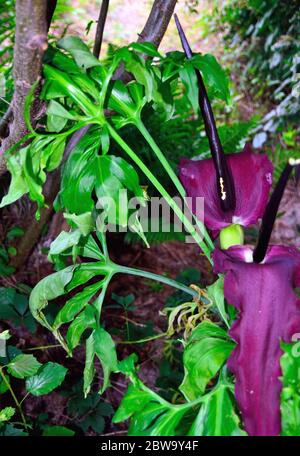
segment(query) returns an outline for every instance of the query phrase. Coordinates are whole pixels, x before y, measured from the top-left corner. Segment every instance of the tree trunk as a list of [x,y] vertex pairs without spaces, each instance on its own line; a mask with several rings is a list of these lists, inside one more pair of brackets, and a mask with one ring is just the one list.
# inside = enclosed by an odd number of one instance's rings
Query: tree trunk
[[[16,28],[14,52],[14,66],[13,70],[14,84],[14,93],[11,105],[12,115],[12,121],[9,126],[9,133],[8,137],[2,140],[0,152],[0,176],[6,171],[6,167],[3,153],[10,147],[21,139],[27,132],[24,117],[24,107],[25,99],[32,85],[40,78],[42,65],[42,58],[47,46],[47,40],[49,5],[54,3],[44,0],[16,0]],[[32,111],[37,113],[40,107],[40,102],[38,101],[32,106]]]

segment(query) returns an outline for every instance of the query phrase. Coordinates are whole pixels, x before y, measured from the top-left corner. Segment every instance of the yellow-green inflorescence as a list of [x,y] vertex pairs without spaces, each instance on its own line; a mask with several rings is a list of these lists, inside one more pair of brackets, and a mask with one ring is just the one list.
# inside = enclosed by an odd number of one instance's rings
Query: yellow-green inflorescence
[[220,245],[221,249],[225,250],[232,246],[237,245],[243,245],[244,241],[244,234],[242,226],[238,224],[233,224],[224,228],[220,231]]

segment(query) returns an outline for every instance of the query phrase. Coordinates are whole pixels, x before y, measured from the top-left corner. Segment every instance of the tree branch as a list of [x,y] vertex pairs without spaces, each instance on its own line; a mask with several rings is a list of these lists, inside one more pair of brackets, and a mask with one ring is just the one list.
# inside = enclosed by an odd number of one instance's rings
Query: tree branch
[[[16,0],[16,28],[14,52],[14,66],[13,70],[14,84],[15,89],[10,108],[12,112],[12,121],[9,126],[9,135],[2,140],[0,151],[0,177],[6,170],[6,166],[3,154],[10,147],[21,139],[27,132],[24,117],[24,103],[29,90],[36,81],[40,78],[42,67],[42,61],[43,55],[47,47],[47,33],[56,4],[56,0]],[[40,101],[38,100],[32,105],[33,118],[34,112],[38,112],[40,108]]]
[[150,14],[142,31],[139,35],[138,42],[151,42],[157,47],[159,46],[166,31],[173,14],[177,1],[178,0],[155,0],[152,7]]
[[[138,34],[138,42],[151,42],[158,48],[161,42],[166,31],[173,14],[177,1],[178,0],[155,0],[153,4],[149,15],[142,32]],[[124,65],[122,62],[119,67],[116,71],[114,75],[113,79],[119,79],[126,83],[130,82],[132,79],[132,75],[124,70]],[[149,58],[147,55],[145,58]]]
[[93,49],[93,53],[95,57],[99,58],[100,55],[104,29],[108,11],[109,5],[109,0],[102,0],[102,2],[99,15],[97,24],[95,40]]

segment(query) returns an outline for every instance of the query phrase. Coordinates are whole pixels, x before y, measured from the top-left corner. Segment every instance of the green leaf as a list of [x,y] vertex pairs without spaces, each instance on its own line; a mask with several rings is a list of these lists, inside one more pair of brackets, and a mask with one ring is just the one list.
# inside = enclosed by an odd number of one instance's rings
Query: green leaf
[[61,207],[71,213],[79,214],[93,211],[94,203],[92,197],[92,193],[95,183],[95,168],[97,153],[100,146],[100,132],[99,128],[89,129],[88,134],[84,135],[72,151],[64,167],[62,177],[61,189],[59,195],[59,200]]
[[124,189],[129,189],[138,197],[143,198],[143,193],[141,188],[139,185],[139,179],[137,174],[133,167],[124,160],[123,158],[109,155],[102,156],[99,156],[96,163],[96,176],[95,189],[97,197],[104,211],[107,216],[110,223],[126,226],[128,217],[127,200],[126,192],[122,194],[119,192]]
[[247,435],[240,427],[240,420],[235,411],[232,399],[232,394],[231,394],[227,384],[220,383],[213,391],[212,394],[206,395],[198,414],[189,431],[188,436],[243,436]]
[[282,370],[282,377],[281,408],[282,436],[300,436],[300,343],[298,342],[291,344],[281,343],[281,347],[284,353],[283,354],[280,361]]
[[29,191],[29,188],[23,172],[23,168],[27,151],[29,146],[21,149],[17,154],[9,155],[6,160],[8,169],[11,175],[11,182],[9,188],[8,194],[2,198],[0,208],[9,205],[16,201]]
[[224,277],[220,276],[213,284],[207,287],[207,292],[208,296],[212,301],[213,303],[217,308],[221,317],[229,329],[230,326],[225,308],[224,289]]
[[142,42],[144,43],[132,42],[128,47],[140,53],[145,54],[151,57],[157,57],[161,58],[163,57],[158,51],[154,44],[150,42]]
[[64,366],[52,362],[48,362],[48,363],[42,366],[36,375],[33,376],[26,379],[26,390],[35,396],[38,396],[50,393],[52,391],[60,385],[64,380],[67,370]]
[[57,426],[55,426],[46,426],[43,431],[43,433],[42,435],[47,437],[52,436],[74,436],[76,432],[64,426],[55,425]]
[[0,334],[0,340],[4,340],[4,341],[8,340],[11,336],[9,332],[9,330],[4,330],[6,331],[2,331]]
[[103,384],[99,394],[102,394],[109,385],[109,381],[110,373],[119,371],[116,351],[115,344],[109,333],[102,328],[98,328],[93,332],[94,340],[94,350],[96,355],[100,360],[103,371],[103,377],[104,375]]
[[95,355],[94,342],[94,335],[93,333],[87,338],[86,343],[86,352],[85,365],[83,377],[83,387],[84,397],[86,398],[88,395],[90,391],[92,382],[94,378],[95,373],[94,360]]
[[83,236],[87,236],[94,228],[95,224],[90,211],[79,215],[64,213],[64,218],[69,221],[73,222],[74,225],[78,228],[80,232]]
[[112,90],[108,102],[108,107],[113,110],[120,114],[126,118],[123,123],[121,123],[120,127],[133,122],[136,118],[139,111],[140,107],[137,107],[132,99],[128,89],[122,81],[117,80],[113,82]]
[[55,240],[51,243],[49,253],[49,258],[51,259],[58,255],[62,254],[62,253],[67,251],[78,244],[81,237],[81,233],[80,230],[78,230],[67,232],[62,230]]
[[108,126],[104,125],[101,131],[100,140],[101,138],[101,144],[102,154],[104,155],[108,153],[110,145],[110,138],[108,130]]
[[204,321],[194,329],[189,340],[184,350],[183,358],[185,375],[182,383],[179,388],[185,396],[187,400],[192,401],[200,397],[204,392],[209,381],[212,380],[225,362],[234,348],[234,343],[228,337],[225,331],[213,323],[208,321]]
[[49,115],[53,115],[59,117],[60,117],[71,120],[76,120],[76,117],[73,115],[62,106],[61,104],[54,100],[51,100],[47,108],[47,114]]
[[179,436],[186,435],[193,436],[212,435],[224,436],[247,435],[240,427],[240,420],[235,411],[232,391],[234,386],[225,379],[220,380],[216,387],[204,396],[200,397],[195,401],[191,403],[185,403],[173,404],[168,402],[146,386],[134,375],[131,379],[131,383],[116,412],[113,418],[113,424],[130,419],[130,423],[128,435],[133,436]]
[[203,75],[204,80],[208,87],[214,90],[214,91],[220,98],[226,102],[228,102],[230,98],[229,83],[227,76],[225,72],[218,62],[214,56],[210,54],[200,55],[194,56],[191,60],[192,65],[196,68],[200,70]]
[[87,69],[96,66],[101,65],[97,58],[93,55],[86,44],[77,36],[66,36],[58,42],[58,46],[63,49],[69,52],[75,60],[77,64],[80,68]]
[[102,286],[102,282],[101,281],[94,284],[87,286],[83,290],[67,301],[63,307],[57,315],[53,324],[53,328],[58,328],[63,324],[73,320],[79,312],[83,310],[84,308],[95,294],[100,290]]
[[0,410],[0,423],[2,423],[10,420],[15,413],[15,409],[11,407],[5,407],[5,408]]
[[57,133],[63,130],[67,123],[68,119],[67,119],[60,117],[55,116],[50,114],[48,114],[47,117],[47,129],[49,132],[53,132]]
[[67,287],[67,291],[70,292],[78,286],[83,284],[88,281],[94,277],[99,276],[99,277],[108,274],[102,257],[102,261],[91,262],[85,263],[80,263],[76,265],[76,269],[74,270],[74,274],[71,283]]
[[92,259],[105,261],[105,257],[101,251],[99,247],[91,235],[87,238],[83,239],[82,238],[80,243],[78,246],[78,254],[84,257],[88,258],[92,258]]
[[48,81],[54,81],[61,90],[64,91],[65,95],[71,99],[87,116],[95,117],[99,117],[99,109],[95,104],[78,86],[72,79],[68,74],[53,67],[45,64],[43,68],[44,74]]
[[73,277],[76,266],[71,266],[50,275],[41,280],[34,288],[31,293],[29,302],[29,306],[33,316],[38,321],[44,326],[51,330],[51,327],[50,327],[42,313],[42,310],[47,306],[49,301],[65,294],[65,288],[71,281]]
[[28,296],[20,294],[16,292],[16,289],[12,288],[8,288],[0,287],[0,319],[8,320],[14,327],[19,327],[22,325],[26,327],[29,331],[34,332],[36,328],[35,322],[30,312],[28,302]]
[[36,143],[33,142],[30,147],[27,151],[25,158],[24,166],[23,170],[26,181],[28,186],[30,199],[37,202],[39,208],[44,206],[44,196],[42,192],[43,188],[44,182],[45,184],[46,176],[41,167],[37,168],[36,163],[36,159],[37,155],[35,149]]
[[118,423],[126,420],[130,418],[134,414],[139,411],[144,411],[145,407],[149,402],[152,398],[150,393],[146,391],[142,391],[138,388],[132,384],[130,384],[125,395],[122,400],[113,418],[113,423]]
[[183,407],[172,405],[162,399],[146,387],[146,390],[140,388],[138,383],[137,385],[129,385],[127,392],[113,418],[113,422],[116,423],[123,421],[131,417],[130,425],[128,433],[129,436],[172,436],[177,435],[176,430],[183,416],[187,413],[188,409]]
[[89,328],[95,328],[96,325],[95,312],[94,308],[90,305],[86,305],[85,309],[77,316],[71,324],[68,329],[67,336],[66,335],[68,345],[70,348],[72,350],[78,346],[81,337],[84,331]]
[[185,67],[180,68],[179,74],[182,81],[186,89],[186,93],[189,100],[195,113],[197,114],[199,109],[199,99],[198,97],[199,93],[197,77],[195,70],[191,63],[187,61],[184,66]]
[[121,58],[125,64],[125,68],[131,73],[132,73],[136,81],[144,87],[147,101],[151,101],[154,93],[157,88],[157,84],[150,66],[148,66],[146,61],[141,57],[133,52],[130,52],[127,48],[123,48],[119,50]]
[[136,353],[131,353],[128,357],[123,360],[119,362],[118,367],[119,371],[128,376],[134,374],[136,369],[135,368],[135,363],[137,362],[138,358]]
[[60,164],[62,160],[65,149],[66,141],[66,136],[57,136],[51,143],[44,151],[43,156],[47,157],[46,170],[50,172],[57,168]]
[[[4,394],[5,392],[9,390],[9,388],[6,382],[5,383],[1,377],[0,382],[0,394]],[[8,383],[10,383],[9,381],[9,377],[6,378],[6,379]]]
[[17,356],[8,364],[7,369],[10,374],[17,378],[21,378],[22,379],[33,375],[37,372],[41,365],[32,354],[21,354]]

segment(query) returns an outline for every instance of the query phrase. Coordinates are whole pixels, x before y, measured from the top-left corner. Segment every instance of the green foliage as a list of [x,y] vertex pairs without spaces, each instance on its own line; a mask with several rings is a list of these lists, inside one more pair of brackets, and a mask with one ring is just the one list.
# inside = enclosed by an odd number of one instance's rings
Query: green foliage
[[60,386],[64,379],[67,372],[66,368],[56,363],[49,362],[38,369],[36,375],[31,376],[26,379],[26,388],[28,392],[35,396],[38,396],[50,393],[52,391],[59,386]]
[[[49,362],[42,364],[31,354],[25,354],[13,346],[9,345],[6,348],[6,356],[0,359],[0,395],[5,397],[5,402],[10,394],[13,401],[14,407],[6,407],[0,410],[0,435],[11,436],[15,436],[28,435],[28,431],[29,427],[22,409],[22,403],[31,395],[38,396],[48,394],[61,385],[67,372],[65,367],[57,363]],[[14,390],[15,378],[17,382],[24,381],[23,387],[26,393],[21,401],[17,399],[17,394]],[[6,331],[0,334],[0,338],[7,340],[10,338],[10,332]],[[22,419],[22,424],[16,417],[16,422],[10,421],[18,415]]]
[[16,248],[11,245],[11,241],[23,235],[23,230],[18,227],[12,227],[6,234],[4,241],[0,247],[0,276],[6,276],[11,274],[14,272],[14,268],[9,264],[11,256],[15,256],[17,253]]
[[231,353],[234,347],[234,343],[229,338],[225,330],[208,321],[204,321],[194,329],[185,347],[184,352],[183,361],[185,369],[185,373],[183,381],[180,387],[181,391],[187,400],[192,401],[196,399],[203,394],[208,384],[218,372]]
[[[182,435],[197,436],[222,436],[245,435],[245,431],[241,431],[239,418],[235,411],[232,396],[233,386],[223,373],[214,387],[204,394],[207,379],[213,377],[215,373],[221,366],[228,356],[233,346],[225,332],[220,328],[212,323],[204,322],[195,329],[185,348],[183,357],[184,367],[190,378],[189,395],[193,400],[189,402],[172,404],[144,385],[137,375],[131,360],[131,365],[128,360],[124,367],[120,365],[121,370],[128,375],[131,381],[126,394],[114,416],[113,422],[117,423],[130,418],[129,435],[134,436],[178,436]],[[207,350],[207,346],[198,342],[210,338],[223,337],[219,340],[230,344],[230,350],[224,352],[223,361],[219,363],[217,369],[215,364],[217,357],[222,355],[222,346],[218,346],[218,353],[214,350]],[[199,373],[195,368],[195,362],[199,360],[199,356],[206,356],[208,372],[200,371],[200,381],[205,381],[199,389]],[[195,343],[197,344],[197,358],[192,359],[190,355],[191,346]],[[179,389],[186,390],[186,375]],[[197,365],[201,370],[201,361]],[[191,359],[194,367],[191,369]],[[200,339],[196,340],[199,335]]]
[[[132,417],[129,435],[233,435],[242,433],[232,401],[232,384],[221,375],[217,383],[214,379],[234,347],[225,331],[212,323],[203,322],[195,329],[184,350],[184,378],[179,389],[183,392],[188,402],[172,404],[145,387],[133,371],[133,357],[119,363],[114,341],[101,320],[102,304],[111,278],[117,273],[124,272],[147,277],[147,274],[115,264],[109,258],[104,232],[104,220],[99,214],[110,218],[116,204],[115,224],[125,226],[129,224],[128,212],[124,211],[127,201],[120,201],[119,194],[124,190],[137,197],[142,205],[145,198],[137,172],[120,153],[121,148],[129,156],[163,196],[170,198],[163,186],[150,171],[155,168],[159,179],[166,171],[179,190],[173,170],[186,147],[189,156],[204,154],[207,146],[202,140],[203,125],[197,120],[190,120],[191,108],[198,114],[195,69],[201,70],[211,97],[227,102],[229,98],[228,77],[212,55],[196,56],[187,62],[182,53],[174,52],[162,57],[151,43],[133,44],[116,50],[110,60],[100,63],[78,37],[66,36],[57,45],[49,49],[44,67],[44,84],[41,97],[47,104],[45,121],[36,132],[30,123],[30,107],[34,99],[35,86],[31,90],[26,101],[25,119],[30,134],[22,140],[27,145],[15,153],[16,146],[7,153],[8,166],[12,176],[9,192],[1,202],[1,207],[11,203],[28,193],[31,200],[36,201],[39,212],[45,204],[43,190],[47,175],[61,165],[66,144],[71,134],[83,127],[89,126],[85,134],[63,162],[61,189],[55,204],[56,210],[63,210],[72,230],[61,232],[49,249],[49,259],[55,263],[56,272],[42,279],[33,289],[29,303],[32,314],[41,325],[48,328],[70,357],[81,343],[85,343],[85,364],[83,374],[83,409],[90,397],[94,398],[93,386],[98,364],[102,364],[103,382],[99,389],[101,394],[109,387],[111,374],[121,372],[131,376],[132,383],[115,417],[116,422]],[[36,396],[47,394],[62,384],[67,368],[52,362],[40,365],[33,356],[17,353],[6,365],[7,374],[25,380],[26,392]],[[104,418],[113,411],[101,401],[97,403],[88,417],[80,413],[80,426],[85,432],[90,428],[99,433],[104,429]],[[250,125],[243,124],[220,128],[230,139],[231,152],[238,148]],[[171,167],[147,130],[148,122],[150,131],[160,130],[167,156],[172,155]],[[44,427],[43,435],[71,435],[73,431],[62,427]],[[121,63],[133,79],[126,83],[112,78]],[[117,303],[127,312],[131,311],[132,299],[117,297]],[[130,340],[138,330],[127,324],[127,336]],[[221,290],[215,293],[218,310],[222,309]],[[152,323],[142,328],[142,337],[150,329],[153,334]],[[195,363],[194,349],[201,358],[201,368]],[[178,284],[189,295],[196,295],[188,287]],[[135,227],[140,236],[146,238],[136,221]],[[186,279],[189,286],[193,277],[189,274]],[[55,304],[53,312],[49,311],[49,304]],[[145,59],[142,54],[146,54],[156,59]],[[217,413],[221,410],[221,423]],[[141,418],[135,417],[142,410]],[[198,307],[196,300],[192,305]]]
[[13,417],[15,413],[15,409],[11,407],[5,407],[4,409],[0,410],[0,423],[2,423],[8,421]]
[[28,297],[25,295],[17,292],[16,288],[0,287],[0,318],[4,320],[9,321],[14,328],[24,325],[29,331],[33,332],[36,330],[36,326],[35,321],[30,312],[29,307]]
[[230,327],[228,319],[228,317],[225,306],[224,291],[224,277],[220,276],[213,284],[207,287],[207,293],[209,298],[211,299],[214,306],[217,310],[222,319],[225,323],[228,328]]
[[[53,171],[59,166],[67,139],[71,133],[85,125],[94,124],[79,144],[73,151],[64,169],[60,201],[68,211],[78,214],[90,211],[94,204],[90,195],[95,187],[96,196],[113,196],[113,192],[120,188],[127,188],[133,191],[136,196],[141,196],[134,170],[121,158],[107,155],[110,144],[110,127],[105,118],[103,109],[107,108],[114,111],[111,121],[117,129],[130,124],[140,128],[141,122],[141,113],[146,104],[151,105],[161,118],[171,119],[174,108],[174,97],[180,73],[187,66],[191,74],[195,74],[193,68],[201,69],[210,91],[222,99],[228,99],[228,83],[225,73],[213,57],[208,55],[194,57],[191,62],[185,62],[182,53],[171,53],[164,57],[158,54],[154,46],[145,42],[142,47],[134,44],[118,49],[108,67],[99,62],[90,52],[88,48],[78,37],[66,36],[58,43],[59,47],[70,54],[72,59],[57,49],[51,48],[46,59],[47,63],[44,67],[45,82],[41,96],[48,101],[46,130],[52,134],[32,130],[30,123],[29,108],[33,99],[34,88],[27,98],[25,118],[33,141],[17,154],[9,153],[7,157],[8,167],[12,175],[12,180],[8,195],[3,198],[1,207],[16,201],[25,193],[29,193],[30,198],[38,203],[39,208],[44,206],[44,197],[42,191],[47,172]],[[136,80],[126,85],[119,80],[114,82],[111,77],[121,61]],[[142,58],[141,52],[157,57],[158,61],[153,62]],[[74,203],[68,198],[68,194],[76,195]],[[104,156],[98,155],[100,146]],[[99,174],[100,169],[108,172]],[[191,100],[194,107],[197,100]],[[193,87],[195,95],[198,87]],[[72,178],[73,186],[69,185]],[[122,225],[124,220],[120,216]]]
[[71,391],[65,392],[65,396],[69,397],[67,409],[68,414],[76,424],[85,433],[91,429],[99,435],[103,432],[105,425],[105,418],[110,417],[113,413],[113,409],[111,405],[103,400],[99,394],[92,392],[86,397],[84,397],[82,392],[83,388],[82,383],[80,382],[72,387]]
[[[94,363],[95,356],[100,360],[103,369],[104,379],[101,393],[108,387],[110,373],[118,371],[117,359],[114,342],[111,337],[100,325],[99,318],[106,289],[114,272],[113,264],[108,262],[110,258],[105,258],[103,254],[91,235],[85,240],[82,247],[77,245],[80,238],[76,238],[74,244],[69,242],[72,233],[65,233],[65,237],[60,236],[60,242],[55,243],[54,249],[50,250],[50,255],[64,253],[70,255],[70,249],[77,248],[78,252],[82,251],[85,257],[98,260],[93,262],[76,264],[56,272],[40,281],[31,294],[30,303],[31,312],[40,323],[51,331],[69,354],[79,345],[81,338],[86,330],[91,331],[86,343],[86,362],[84,372],[84,389],[85,395],[89,393],[95,372]],[[52,323],[45,313],[49,301],[64,295],[80,286],[85,284],[95,277],[101,278],[95,283],[87,286],[69,299],[58,313]],[[60,326],[72,321],[68,329],[65,341],[60,332]],[[92,303],[91,301],[101,289],[99,296]]]
[[[231,0],[223,3],[221,7],[217,8],[211,20],[211,27],[223,27],[226,31],[224,39],[228,49],[227,56],[233,65],[233,69],[239,76],[238,85],[253,97],[259,106],[263,105],[265,109],[264,116],[256,132],[253,144],[257,147],[266,146],[266,151],[271,142],[267,140],[273,138],[278,133],[281,137],[281,144],[283,144],[286,133],[292,130],[299,132],[298,120],[299,112],[299,55],[300,51],[299,34],[300,17],[299,10],[300,4],[298,0],[289,2],[282,0],[269,0],[245,2],[241,0]],[[298,146],[285,144],[284,149],[285,163],[290,153],[297,153]]]
[[13,359],[7,366],[8,373],[14,377],[23,379],[33,375],[38,371],[41,365],[36,359],[33,355],[27,354],[20,354]]
[[284,352],[281,358],[282,377],[281,382],[282,380],[281,406],[282,426],[282,435],[287,436],[300,436],[300,361],[299,342],[292,344],[288,344],[282,343],[281,346]]
[[[179,282],[187,285],[194,284],[199,284],[201,277],[201,273],[199,269],[193,268],[186,268],[180,272],[176,278]],[[176,307],[179,302],[186,302],[189,298],[185,292],[181,291],[176,291],[167,298],[165,306],[168,308]]]
[[163,358],[159,360],[158,366],[159,368],[159,375],[156,381],[156,387],[159,388],[159,392],[162,397],[170,402],[174,403],[174,398],[178,397],[179,392],[178,391],[179,386],[182,382],[184,373],[183,372],[183,366],[181,345],[178,341],[171,339],[165,340],[163,352],[162,354]]

